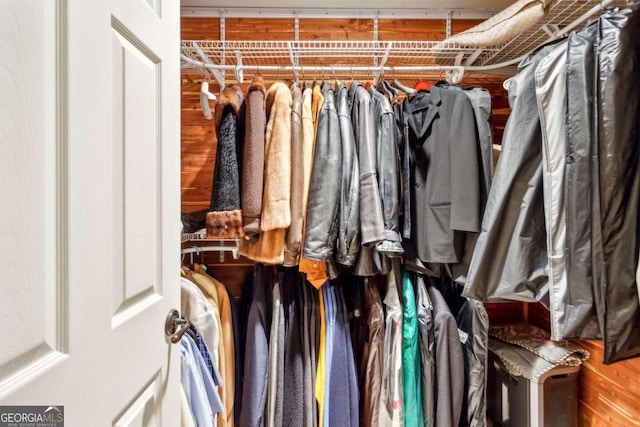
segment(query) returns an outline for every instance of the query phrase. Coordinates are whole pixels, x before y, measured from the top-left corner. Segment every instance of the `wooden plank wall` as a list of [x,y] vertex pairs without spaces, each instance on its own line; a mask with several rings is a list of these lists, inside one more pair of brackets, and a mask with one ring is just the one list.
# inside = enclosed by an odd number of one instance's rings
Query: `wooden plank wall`
[[[607,366],[602,365],[602,344],[598,341],[580,341],[591,353],[591,357],[582,367],[580,378],[580,422],[582,426],[640,426],[640,369],[640,359],[626,361]],[[200,109],[199,98],[200,75],[182,74],[182,211],[187,212],[207,208],[209,203],[216,149],[216,140],[213,122],[205,120]],[[331,40],[370,40],[372,32],[372,21],[360,19],[328,20],[300,19],[300,38],[304,40],[322,39]],[[228,40],[288,40],[293,38],[293,19],[274,20],[238,18],[227,18],[225,35]],[[442,40],[445,35],[445,22],[436,20],[380,20],[379,40]],[[492,323],[527,320],[548,329],[548,312],[540,305],[530,304],[525,310],[520,303],[486,304]],[[252,264],[243,258],[229,265],[228,257],[223,264],[219,264],[218,255],[208,253],[203,260],[209,265],[214,275],[224,281],[235,295],[239,295],[244,278],[251,273]],[[479,84],[489,89],[492,94],[495,144],[500,142],[509,111],[506,91],[502,87],[503,77],[477,79],[467,79],[466,84]],[[182,39],[219,39],[219,20],[206,18],[182,18]],[[474,21],[453,20],[453,33],[459,32],[474,25]]]

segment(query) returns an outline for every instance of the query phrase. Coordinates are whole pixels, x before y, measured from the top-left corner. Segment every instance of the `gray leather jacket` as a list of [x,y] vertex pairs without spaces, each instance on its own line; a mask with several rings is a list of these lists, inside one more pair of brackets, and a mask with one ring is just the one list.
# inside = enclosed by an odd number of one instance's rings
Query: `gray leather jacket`
[[337,112],[334,100],[334,92],[330,85],[326,83],[322,87],[324,102],[319,113],[312,171],[308,199],[304,248],[303,254],[306,259],[328,262],[333,259],[335,243],[338,235],[338,213],[339,209],[342,166],[341,135]]
[[375,248],[380,252],[388,256],[398,256],[403,253],[402,242],[399,225],[400,193],[399,181],[400,177],[400,161],[396,138],[396,126],[394,113],[389,100],[382,94],[373,88],[371,90],[377,154],[376,163],[379,191],[381,197],[384,226],[385,240],[379,243]]
[[337,90],[337,102],[342,154],[342,170],[340,188],[339,226],[336,247],[336,261],[340,264],[347,266],[354,266],[360,247],[360,209],[359,205],[360,193],[360,172],[353,127],[348,99],[348,90],[344,84],[340,84]]

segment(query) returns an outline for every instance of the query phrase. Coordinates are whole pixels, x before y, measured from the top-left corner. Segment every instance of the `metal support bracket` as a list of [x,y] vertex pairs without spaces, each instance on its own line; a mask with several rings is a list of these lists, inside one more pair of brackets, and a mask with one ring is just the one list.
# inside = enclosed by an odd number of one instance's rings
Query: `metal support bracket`
[[469,66],[473,64],[480,56],[484,51],[484,49],[476,49],[465,61],[464,66]]
[[446,23],[446,38],[449,38],[452,34],[452,17],[453,13],[451,10],[447,10]]
[[244,79],[244,74],[242,60],[242,56],[241,51],[237,50],[235,51],[236,61],[235,78],[238,83],[243,83]]
[[559,29],[559,25],[547,23],[542,25],[541,28],[549,37],[554,38]]
[[[220,13],[219,23],[220,31],[220,39],[223,43],[222,44],[222,48],[220,52],[220,65],[226,65],[225,60],[225,43],[226,37],[225,32],[226,22],[226,18],[225,18],[227,11],[221,8]],[[221,69],[222,79],[222,83],[220,86],[220,90],[224,89],[226,77],[226,71]],[[220,79],[216,75],[216,79],[220,82]]]
[[[217,69],[213,68],[208,68],[208,67],[204,69],[206,69],[211,73],[218,83],[221,91],[225,88],[225,74],[224,70]],[[203,51],[198,43],[194,41],[191,45],[201,59],[204,64],[214,65],[213,64],[209,57]]]
[[387,47],[379,64],[377,65],[381,68],[380,69],[379,71],[375,73],[374,79],[375,83],[379,81],[380,77],[383,73],[384,69],[384,67],[390,55],[393,46],[393,42],[388,42]]
[[373,56],[373,64],[374,66],[378,66],[378,56],[377,52],[379,36],[379,17],[380,11],[375,9],[374,13],[373,22],[373,34],[374,48],[375,48]]
[[293,12],[294,20],[294,39],[297,43],[299,40],[299,12],[298,10],[294,10]]
[[287,45],[289,51],[289,55],[292,68],[293,78],[294,76],[294,81],[298,81],[298,74],[297,69],[298,65],[292,42],[288,42]]

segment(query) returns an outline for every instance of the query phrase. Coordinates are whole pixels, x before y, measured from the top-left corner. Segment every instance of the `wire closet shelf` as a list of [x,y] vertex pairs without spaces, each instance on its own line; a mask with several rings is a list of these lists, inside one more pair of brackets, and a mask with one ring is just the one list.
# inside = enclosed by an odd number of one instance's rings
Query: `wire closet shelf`
[[387,41],[373,40],[363,41],[341,40],[297,40],[281,41],[259,40],[183,40],[181,46],[182,68],[184,72],[198,71],[207,80],[214,77],[222,87],[231,77],[242,83],[245,70],[259,72],[268,78],[278,79],[355,78],[375,78],[383,74],[400,77],[405,76],[440,76],[454,82],[461,80],[465,73],[471,73],[475,76],[486,75],[517,63],[527,54],[542,44],[565,36],[608,6],[616,6],[628,4],[626,0],[552,0],[543,19],[532,27],[498,46],[490,47],[470,47],[447,41]]

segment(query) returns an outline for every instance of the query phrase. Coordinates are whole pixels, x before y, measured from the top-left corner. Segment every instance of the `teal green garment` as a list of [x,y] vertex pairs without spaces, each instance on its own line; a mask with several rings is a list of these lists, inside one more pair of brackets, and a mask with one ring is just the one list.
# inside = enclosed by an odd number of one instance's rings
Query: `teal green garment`
[[404,418],[406,427],[420,427],[424,426],[424,416],[422,406],[421,381],[421,372],[419,342],[419,335],[416,303],[414,290],[410,275],[405,271],[402,278],[402,291],[404,304],[403,319],[402,342],[403,375],[404,393]]

